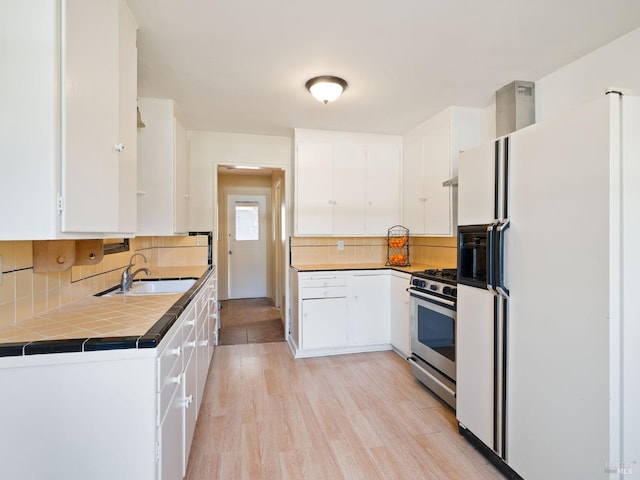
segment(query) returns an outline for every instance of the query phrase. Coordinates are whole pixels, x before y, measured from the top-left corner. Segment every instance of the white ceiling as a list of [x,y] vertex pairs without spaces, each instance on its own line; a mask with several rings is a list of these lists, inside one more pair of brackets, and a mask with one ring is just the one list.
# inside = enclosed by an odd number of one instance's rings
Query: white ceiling
[[[487,107],[497,89],[515,79],[535,81],[591,51],[640,26],[640,0],[377,0],[170,0],[126,0],[138,24],[139,95],[176,99],[186,129],[290,136],[294,127],[394,134],[402,134],[449,105]],[[320,75],[339,75],[350,84],[342,97],[326,106],[312,98],[303,85],[309,78]]]

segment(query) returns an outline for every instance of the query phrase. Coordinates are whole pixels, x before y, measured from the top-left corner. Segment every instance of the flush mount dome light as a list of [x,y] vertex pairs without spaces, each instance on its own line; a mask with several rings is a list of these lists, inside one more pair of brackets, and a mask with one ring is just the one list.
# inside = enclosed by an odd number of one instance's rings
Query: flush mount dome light
[[307,81],[305,85],[314,98],[326,104],[337,99],[347,87],[347,82],[341,78],[333,76],[318,76]]

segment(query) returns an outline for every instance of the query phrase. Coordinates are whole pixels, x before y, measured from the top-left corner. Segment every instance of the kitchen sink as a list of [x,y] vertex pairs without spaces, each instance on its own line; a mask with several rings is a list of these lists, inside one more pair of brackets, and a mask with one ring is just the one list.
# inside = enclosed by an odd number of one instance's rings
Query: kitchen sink
[[145,280],[135,281],[127,292],[122,292],[121,287],[114,290],[105,292],[97,295],[100,296],[128,295],[130,296],[171,294],[183,293],[190,289],[195,283],[197,279],[168,279],[166,280]]

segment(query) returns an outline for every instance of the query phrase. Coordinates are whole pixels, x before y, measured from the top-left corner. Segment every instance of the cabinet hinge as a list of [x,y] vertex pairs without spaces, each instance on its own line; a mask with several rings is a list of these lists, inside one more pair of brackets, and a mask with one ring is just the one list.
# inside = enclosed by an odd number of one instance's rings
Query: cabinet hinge
[[62,213],[64,208],[64,200],[62,195],[60,194],[58,194],[57,201],[57,209],[58,213]]
[[156,459],[156,463],[158,463],[160,460],[160,445],[158,441],[157,440],[155,444],[156,450],[155,455]]

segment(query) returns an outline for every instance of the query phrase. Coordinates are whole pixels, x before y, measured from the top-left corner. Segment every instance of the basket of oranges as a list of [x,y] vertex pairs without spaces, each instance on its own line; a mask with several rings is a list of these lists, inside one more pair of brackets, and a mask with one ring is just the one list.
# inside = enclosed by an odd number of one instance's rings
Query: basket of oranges
[[406,266],[410,265],[409,260],[409,230],[403,226],[397,225],[388,230],[387,243],[388,249],[386,265],[395,266]]

